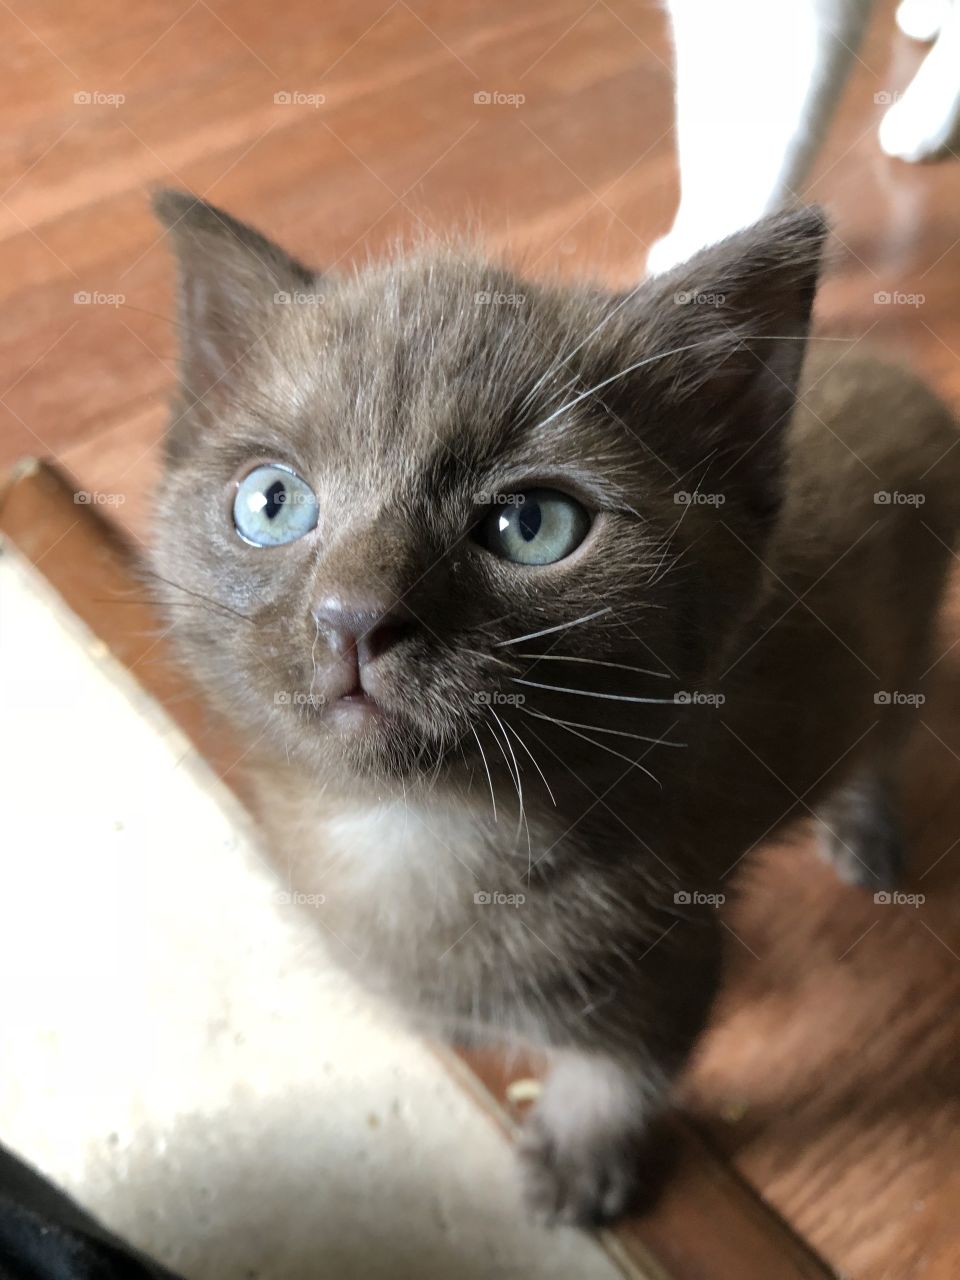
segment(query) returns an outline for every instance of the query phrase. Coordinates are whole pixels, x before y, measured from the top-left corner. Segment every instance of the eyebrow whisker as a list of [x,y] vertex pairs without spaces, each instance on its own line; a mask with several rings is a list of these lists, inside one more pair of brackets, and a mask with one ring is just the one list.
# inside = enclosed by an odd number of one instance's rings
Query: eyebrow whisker
[[704,345],[705,340],[701,340],[649,356],[630,365],[580,393],[562,405],[537,424],[537,429],[544,427],[560,415],[617,380],[638,369],[673,355],[688,351]]

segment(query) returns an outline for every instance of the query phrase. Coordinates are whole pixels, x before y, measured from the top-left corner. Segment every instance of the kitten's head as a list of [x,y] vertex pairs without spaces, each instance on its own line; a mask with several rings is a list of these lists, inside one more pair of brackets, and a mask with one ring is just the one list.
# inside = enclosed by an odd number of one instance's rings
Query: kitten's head
[[164,191],[155,202],[178,258],[181,371],[157,512],[154,568],[167,585],[170,620],[185,662],[218,703],[263,747],[295,757],[320,773],[386,785],[428,775],[460,785],[488,785],[482,755],[502,775],[529,745],[548,774],[592,767],[600,732],[624,759],[638,759],[668,726],[676,693],[689,688],[755,588],[758,558],[779,502],[782,436],[793,402],[824,236],[823,217],[814,209],[772,217],[628,293],[529,282],[456,249],[425,251],[353,274],[314,273],[255,231],[189,195]]

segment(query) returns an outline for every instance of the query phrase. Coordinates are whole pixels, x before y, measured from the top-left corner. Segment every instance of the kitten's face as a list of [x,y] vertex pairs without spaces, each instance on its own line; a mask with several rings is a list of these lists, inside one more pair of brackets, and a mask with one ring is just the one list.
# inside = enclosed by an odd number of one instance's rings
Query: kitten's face
[[[619,731],[610,741],[638,760],[649,746],[623,734],[661,735],[675,711],[674,696],[708,656],[706,602],[728,611],[741,603],[753,571],[730,547],[759,541],[775,504],[778,451],[762,432],[786,411],[802,343],[766,344],[758,361],[753,338],[805,329],[822,228],[810,213],[771,224],[765,238],[784,250],[765,307],[743,303],[743,264],[756,249],[750,241],[717,253],[715,290],[739,288],[736,308],[676,303],[676,292],[690,283],[705,291],[709,255],[692,277],[676,273],[624,300],[593,290],[536,286],[454,252],[421,256],[349,279],[316,278],[255,232],[172,192],[160,200],[160,214],[174,229],[180,259],[183,379],[159,504],[154,564],[169,585],[170,614],[182,653],[200,681],[259,744],[328,775],[375,780],[424,777],[487,785],[480,748],[502,773],[524,738],[550,775],[599,755],[582,738],[583,725]],[[683,501],[699,487],[704,501]]]

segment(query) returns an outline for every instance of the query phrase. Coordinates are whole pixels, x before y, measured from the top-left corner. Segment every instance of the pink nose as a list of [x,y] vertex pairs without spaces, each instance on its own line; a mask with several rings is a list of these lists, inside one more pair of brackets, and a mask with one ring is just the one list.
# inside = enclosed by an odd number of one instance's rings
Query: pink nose
[[399,602],[350,599],[332,594],[322,599],[312,611],[319,632],[334,653],[341,657],[348,657],[353,654],[359,668],[373,661],[391,648],[413,629],[412,614]]

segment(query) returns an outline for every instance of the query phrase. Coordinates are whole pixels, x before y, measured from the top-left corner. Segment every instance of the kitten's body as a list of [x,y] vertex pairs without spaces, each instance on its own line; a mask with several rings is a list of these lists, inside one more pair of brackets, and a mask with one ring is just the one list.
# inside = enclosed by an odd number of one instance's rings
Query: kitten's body
[[[516,1039],[547,1048],[563,1033],[597,1044],[595,1029],[584,1029],[582,1008],[598,995],[588,985],[563,1006],[537,1000],[536,985],[552,983],[578,952],[603,948],[608,932],[654,943],[675,917],[699,914],[673,902],[677,891],[730,892],[729,869],[751,845],[824,805],[849,779],[890,765],[902,740],[904,713],[876,695],[914,693],[929,662],[927,642],[960,506],[956,468],[937,465],[960,437],[944,406],[907,372],[859,355],[844,357],[830,344],[805,367],[808,386],[788,431],[787,497],[770,545],[755,611],[737,627],[704,673],[699,690],[724,696],[722,707],[674,705],[667,713],[687,751],[656,766],[663,789],[636,784],[631,772],[584,821],[584,796],[542,759],[557,805],[528,767],[524,803],[535,865],[532,876],[525,832],[517,833],[515,788],[503,769],[496,781],[498,821],[485,791],[462,795],[430,785],[391,786],[378,797],[341,792],[284,763],[259,770],[266,829],[297,854],[288,863],[292,886],[315,902],[340,960],[451,1038]],[[607,860],[598,878],[591,849],[634,843],[637,858]],[[887,494],[911,494],[927,468],[922,507],[876,501]],[[860,865],[859,878],[882,885],[896,868]],[[623,770],[604,756],[596,780]],[[495,893],[523,896],[522,905],[487,901]],[[687,804],[699,807],[695,820],[681,818]],[[904,425],[909,424],[910,450],[903,448]],[[708,849],[684,849],[706,839]]]
[[[340,960],[441,1035],[543,1048],[555,1065],[524,1138],[532,1201],[563,1216],[587,1221],[620,1213],[639,1188],[637,1154],[708,1015],[721,965],[715,901],[752,845],[815,809],[847,874],[867,884],[889,883],[900,855],[889,778],[907,725],[903,704],[878,705],[877,695],[915,692],[957,522],[958,437],[950,414],[907,374],[827,348],[808,362],[800,405],[793,403],[824,227],[812,212],[776,219],[617,300],[597,290],[536,286],[455,254],[429,254],[343,281],[318,279],[247,228],[185,197],[166,196],[160,212],[176,230],[182,270],[183,384],[161,502],[155,563],[178,600],[209,603],[171,611],[182,652],[203,685],[250,736],[269,852],[306,900]],[[578,496],[595,514],[585,541],[559,562],[532,568],[503,562],[469,539],[489,496],[545,484]],[[307,476],[321,510],[316,528],[286,547],[244,546],[230,520],[228,499],[243,472],[266,457]],[[377,717],[344,704],[328,617],[361,601],[392,623],[394,643],[361,664]],[[298,289],[324,293],[323,305],[273,305]]]

